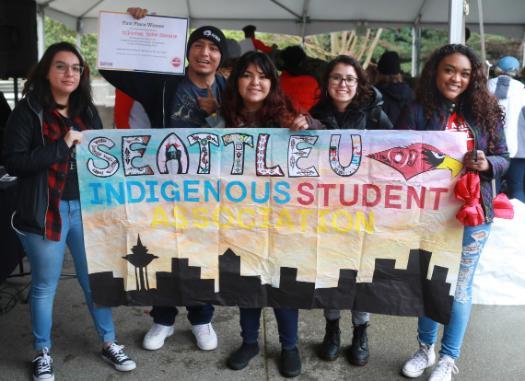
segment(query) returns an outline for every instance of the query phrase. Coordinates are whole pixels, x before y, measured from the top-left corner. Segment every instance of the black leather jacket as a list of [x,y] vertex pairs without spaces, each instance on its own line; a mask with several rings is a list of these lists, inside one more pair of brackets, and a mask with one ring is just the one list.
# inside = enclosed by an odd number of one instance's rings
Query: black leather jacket
[[[52,164],[68,160],[69,154],[69,149],[63,138],[50,144],[46,144],[43,132],[43,108],[33,97],[29,95],[20,101],[11,114],[7,122],[3,154],[4,164],[9,174],[18,177],[17,198],[15,212],[13,216],[13,224],[16,229],[45,236],[45,218],[49,200],[48,169]],[[96,109],[90,109],[89,115],[90,119],[85,123],[89,129],[102,129],[102,123]]]

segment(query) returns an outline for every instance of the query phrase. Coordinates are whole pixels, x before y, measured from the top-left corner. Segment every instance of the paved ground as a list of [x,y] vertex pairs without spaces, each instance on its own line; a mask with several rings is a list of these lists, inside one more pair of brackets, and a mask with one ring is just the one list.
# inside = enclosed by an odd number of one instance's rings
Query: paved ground
[[[260,340],[262,352],[245,370],[235,372],[226,368],[224,358],[240,344],[237,308],[218,307],[214,319],[214,325],[219,337],[219,348],[211,352],[201,352],[196,347],[184,312],[178,317],[176,332],[159,351],[151,352],[141,349],[141,339],[151,322],[143,307],[118,307],[113,312],[120,340],[138,364],[137,369],[127,374],[119,373],[99,359],[99,345],[76,279],[63,279],[60,283],[55,305],[54,340],[53,355],[57,380],[214,380],[281,380],[277,367],[280,350],[274,316],[271,309],[265,309]],[[416,319],[377,315],[373,315],[369,332],[371,355],[369,364],[363,368],[352,367],[343,356],[332,363],[322,362],[316,355],[317,344],[322,340],[324,325],[321,310],[300,312],[300,350],[303,361],[303,373],[297,380],[356,380],[379,381],[404,380],[399,374],[400,365],[416,348]],[[458,366],[461,371],[455,380],[476,380],[525,381],[525,306],[515,307],[475,306],[471,322]],[[20,301],[11,311],[0,316],[0,380],[31,380],[32,343],[28,306]],[[26,277],[12,280],[1,285],[0,288],[7,292],[21,289],[30,279]],[[346,347],[351,339],[350,316],[346,312],[343,319],[343,339]],[[7,298],[3,292],[0,296],[0,305],[5,306]],[[71,262],[66,260],[65,271],[71,271]]]

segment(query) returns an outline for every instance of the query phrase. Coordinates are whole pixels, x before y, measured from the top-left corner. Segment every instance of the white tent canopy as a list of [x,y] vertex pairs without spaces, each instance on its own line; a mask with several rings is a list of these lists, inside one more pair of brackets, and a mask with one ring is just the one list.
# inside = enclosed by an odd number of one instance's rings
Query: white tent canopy
[[[289,0],[135,0],[125,1],[103,0],[37,0],[41,11],[46,15],[63,23],[73,29],[86,33],[96,32],[98,12],[102,10],[113,11],[125,11],[128,6],[139,6],[161,15],[188,17],[192,27],[208,24],[212,24],[224,29],[240,29],[247,24],[257,25],[258,31],[299,35],[309,35],[342,30],[349,30],[359,26],[378,27],[414,26],[419,20],[422,27],[447,28],[451,19],[451,4],[468,3],[469,13],[465,18],[466,23],[474,32],[478,27],[478,0],[472,0]],[[525,0],[482,0],[485,32],[501,34],[520,39],[525,35]]]

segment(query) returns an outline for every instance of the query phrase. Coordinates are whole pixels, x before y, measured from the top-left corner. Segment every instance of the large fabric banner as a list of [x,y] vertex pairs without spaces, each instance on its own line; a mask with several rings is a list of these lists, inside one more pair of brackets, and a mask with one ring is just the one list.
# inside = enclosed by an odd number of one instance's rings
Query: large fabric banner
[[171,129],[120,131],[116,130],[88,131],[77,152],[86,251],[94,300],[98,304],[185,305],[208,303],[248,307],[263,306],[306,308],[328,307],[400,315],[426,315],[444,323],[448,320],[458,274],[463,228],[454,218],[460,204],[454,197],[453,187],[461,170],[467,140],[464,134],[444,132],[338,130],[294,132],[277,129]]

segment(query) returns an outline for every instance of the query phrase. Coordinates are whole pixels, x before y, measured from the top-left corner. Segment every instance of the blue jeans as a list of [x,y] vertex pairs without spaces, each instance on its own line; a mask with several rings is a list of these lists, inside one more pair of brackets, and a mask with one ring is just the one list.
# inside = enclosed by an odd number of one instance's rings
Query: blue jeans
[[62,223],[61,240],[57,241],[46,240],[43,236],[26,232],[17,232],[31,265],[31,280],[30,301],[32,325],[34,340],[34,349],[40,352],[44,347],[51,348],[51,336],[53,305],[57,286],[62,270],[65,247],[66,243],[72,255],[78,280],[84,292],[87,305],[95,324],[98,335],[103,342],[113,342],[115,338],[115,331],[110,307],[95,307],[92,301],[84,243],[80,204],[78,200],[60,201],[60,214]]
[[[192,325],[198,325],[210,323],[213,317],[214,307],[210,304],[205,304],[203,305],[187,306],[188,316],[187,314],[188,319]],[[155,323],[167,326],[170,326],[174,324],[178,311],[176,307],[168,306],[153,306],[153,307],[149,315],[153,317]]]
[[[289,350],[295,348],[297,343],[298,331],[298,309],[282,308],[274,308],[274,313],[278,324],[279,340],[283,350]],[[240,315],[241,335],[245,344],[255,344],[258,340],[260,324],[260,319],[262,308],[240,308]]]
[[[490,229],[490,224],[484,224],[473,227],[469,227],[465,226],[463,237],[463,247],[457,284],[449,322],[444,327],[443,337],[441,343],[440,355],[446,355],[454,359],[459,358],[461,347],[470,317],[472,301],[472,284],[477,265],[483,248],[489,235]],[[439,324],[427,317],[420,317],[418,320],[418,329],[419,341],[424,344],[431,345],[435,343],[437,339]]]
[[520,201],[525,203],[525,158],[512,158],[510,161],[510,166],[506,175],[507,182],[509,198],[515,198]]

